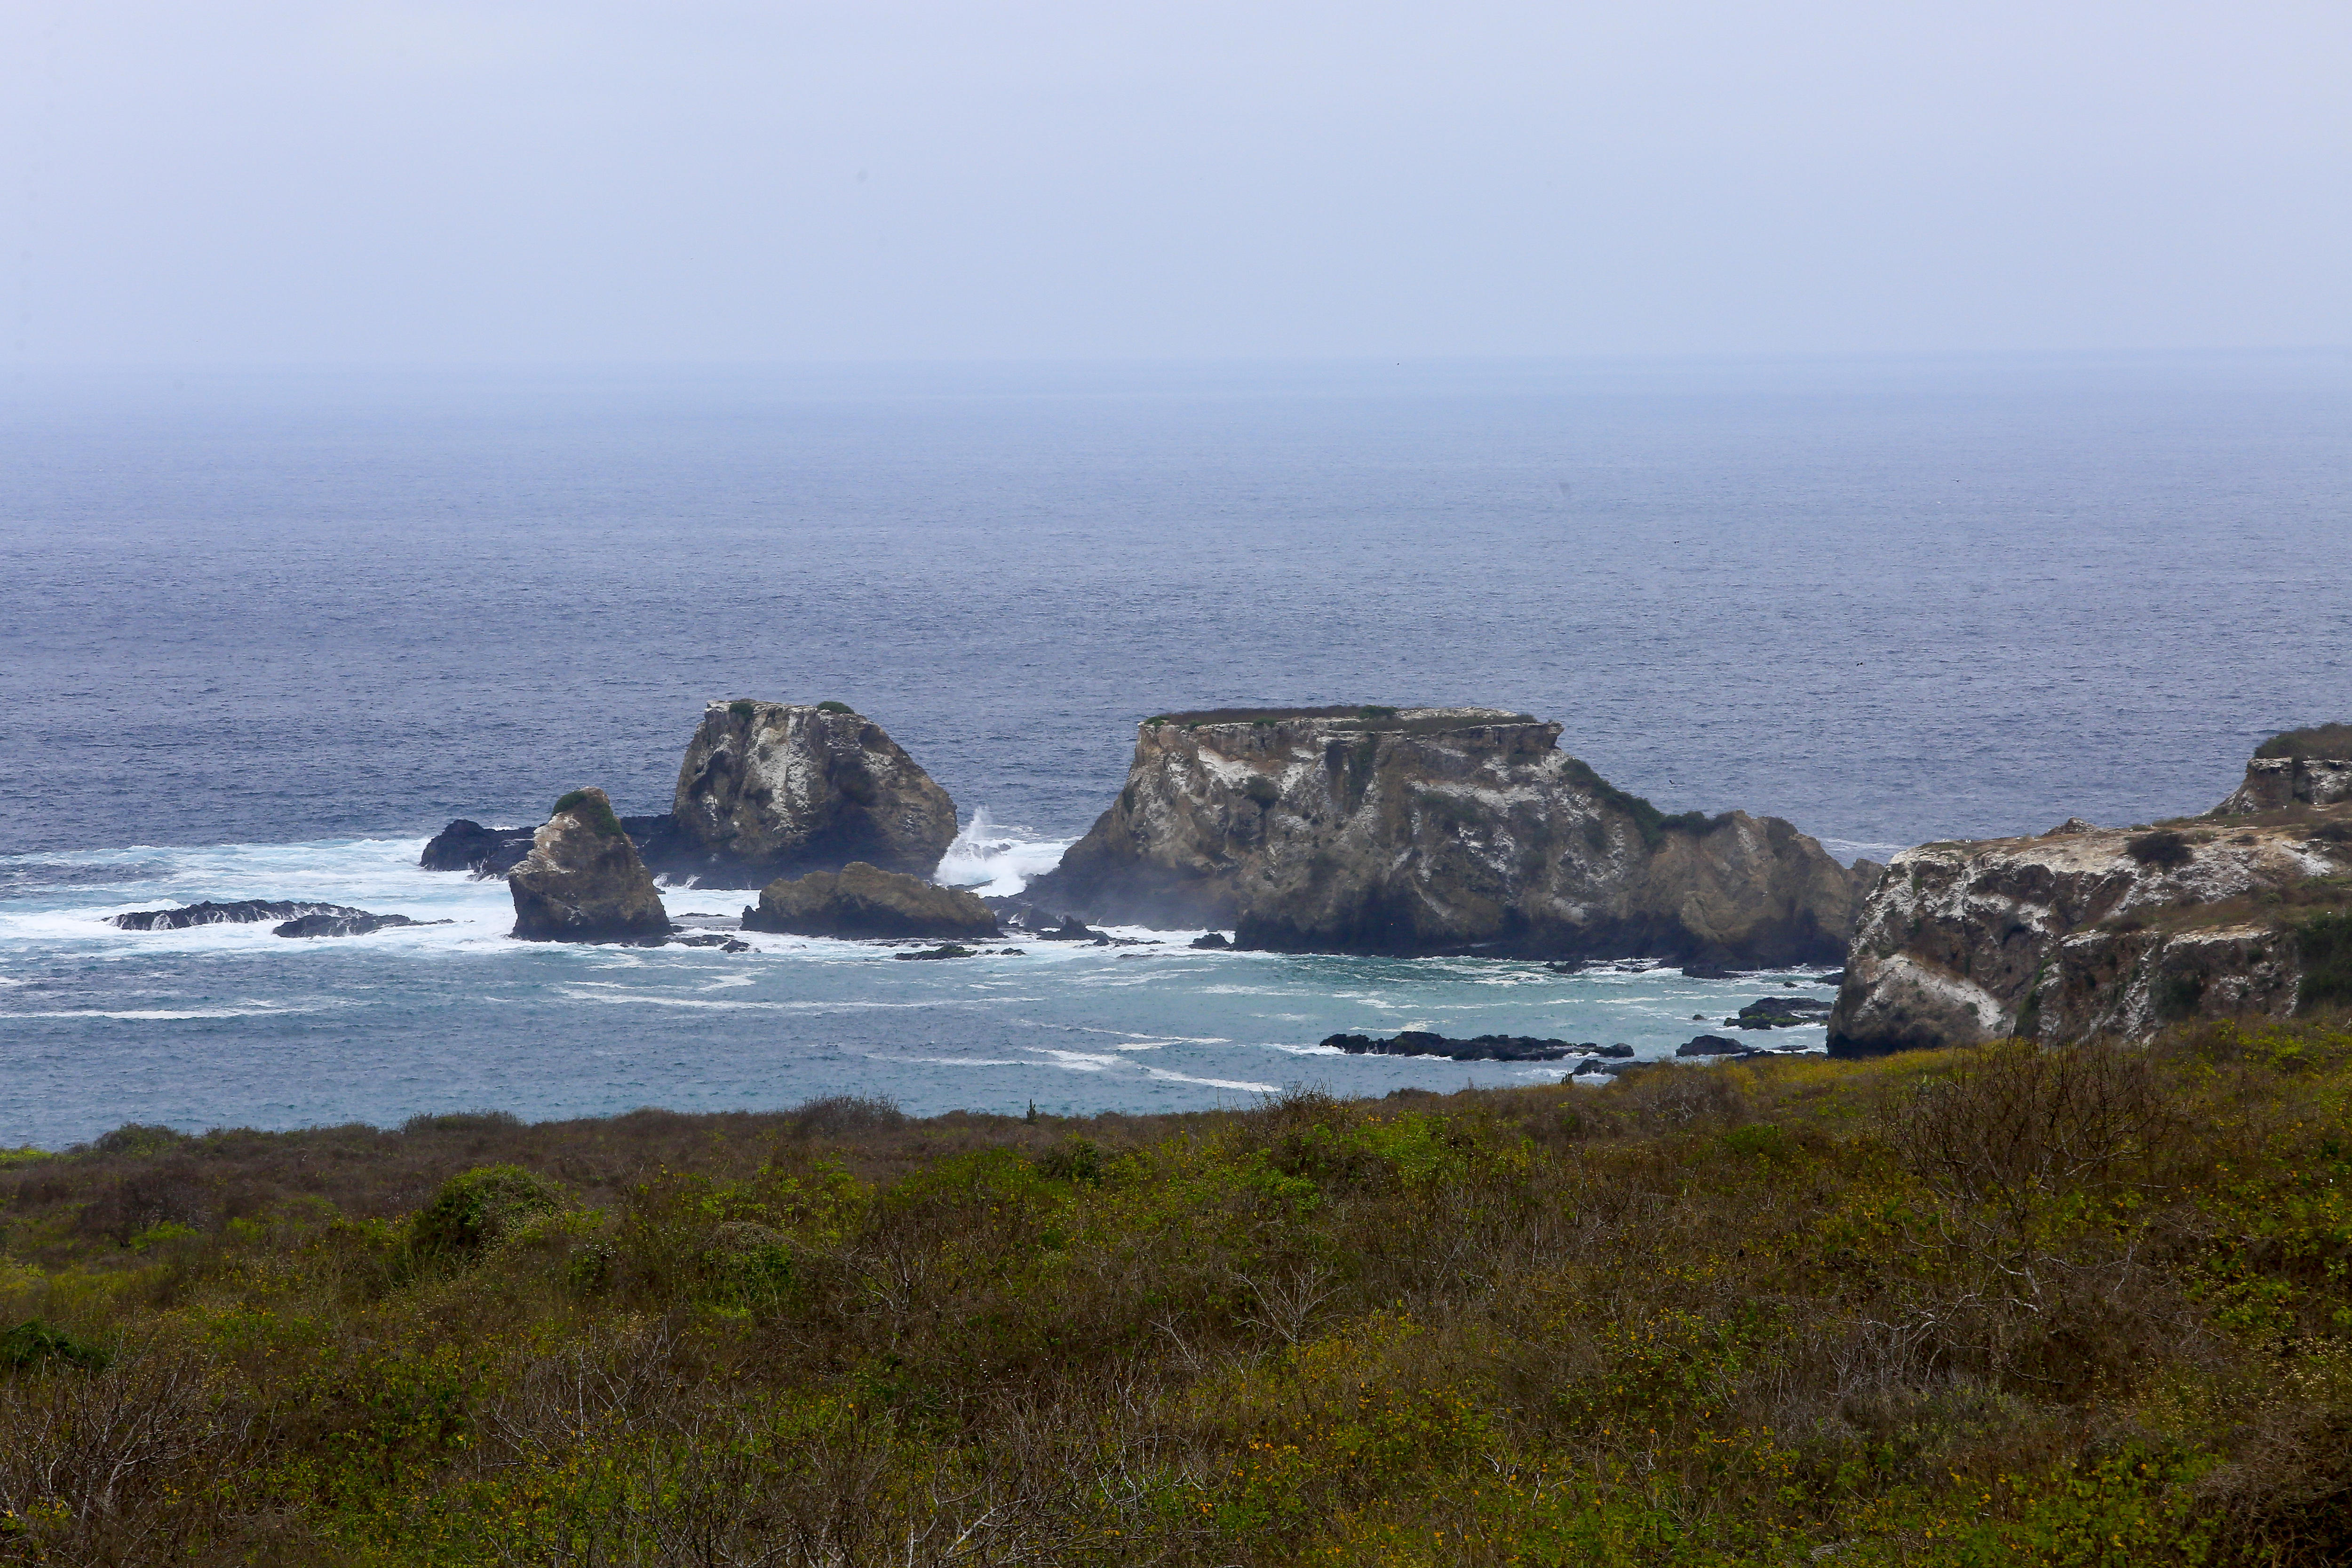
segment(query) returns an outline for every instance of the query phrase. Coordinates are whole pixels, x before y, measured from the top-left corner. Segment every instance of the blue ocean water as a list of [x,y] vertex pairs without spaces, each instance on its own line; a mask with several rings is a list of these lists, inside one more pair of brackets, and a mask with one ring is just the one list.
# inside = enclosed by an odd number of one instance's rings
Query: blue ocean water
[[[1665,1049],[1757,986],[1654,974],[1564,977],[1520,965],[1192,956],[1172,947],[905,965],[870,949],[773,940],[754,954],[547,951],[502,940],[502,889],[413,870],[415,845],[451,816],[530,822],[564,789],[599,784],[626,810],[660,809],[703,700],[734,695],[854,702],[1019,846],[977,873],[1044,863],[1117,792],[1139,717],[1167,709],[1256,702],[1493,702],[1561,720],[1564,746],[1664,808],[1776,812],[1851,855],[1925,840],[2199,810],[2226,793],[2255,739],[2352,710],[2352,362],[2341,353],[1651,363],[18,376],[0,404],[0,1142],[80,1139],[126,1120],[282,1125],[494,1106],[534,1117],[660,1105],[773,1105],[841,1089],[892,1094],[910,1107],[1173,1108],[1312,1079],[1349,1092],[1529,1071],[1330,1057],[1311,1043],[1337,1028],[1505,1029]],[[322,897],[455,923],[338,943],[287,942],[260,931],[120,934],[101,921],[117,910],[246,896]],[[729,912],[742,900],[686,892],[673,912]]]

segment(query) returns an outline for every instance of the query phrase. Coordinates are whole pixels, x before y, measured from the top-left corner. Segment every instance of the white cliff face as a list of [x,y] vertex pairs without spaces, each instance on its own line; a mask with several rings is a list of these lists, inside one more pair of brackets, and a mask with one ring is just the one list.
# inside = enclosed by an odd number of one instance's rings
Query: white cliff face
[[1770,963],[1837,957],[1854,899],[1850,874],[1786,823],[1738,815],[1668,824],[1557,747],[1561,726],[1493,709],[1431,709],[1177,715],[1142,725],[1126,788],[1092,830],[1031,893],[1037,900],[1098,918],[1173,925],[1233,925],[1244,944],[1287,950],[1411,952],[1472,949],[1552,956],[1641,953]]
[[2191,1016],[2284,1016],[2297,1005],[2301,922],[2352,899],[2352,809],[2306,811],[2267,825],[2204,818],[2153,832],[2094,828],[2074,821],[2039,837],[1927,845],[1896,856],[1863,910],[1830,1032],[1832,1053],[1852,1055],[1975,1042],[2013,1035],[2055,1042],[2103,1036],[2143,1039],[2168,1022]]
[[709,703],[681,765],[672,813],[691,858],[670,868],[701,873],[707,885],[760,885],[785,872],[836,868],[856,860],[904,875],[929,876],[956,835],[955,807],[948,795],[877,724],[844,708],[739,700]]

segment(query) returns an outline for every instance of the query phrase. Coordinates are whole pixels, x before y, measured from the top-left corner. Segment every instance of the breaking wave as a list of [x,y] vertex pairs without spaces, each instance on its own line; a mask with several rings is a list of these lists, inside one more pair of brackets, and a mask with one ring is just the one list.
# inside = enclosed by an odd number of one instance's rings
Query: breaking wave
[[932,879],[940,885],[968,889],[985,897],[1014,897],[1023,891],[1028,882],[1054,868],[1074,839],[1043,840],[1019,837],[1020,830],[993,825],[985,807],[978,807],[948,847]]

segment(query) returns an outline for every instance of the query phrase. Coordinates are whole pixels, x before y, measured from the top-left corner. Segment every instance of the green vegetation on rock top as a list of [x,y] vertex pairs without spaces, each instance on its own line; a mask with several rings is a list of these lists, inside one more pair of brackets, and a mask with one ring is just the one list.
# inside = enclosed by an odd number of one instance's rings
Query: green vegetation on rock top
[[849,705],[841,701],[828,700],[818,702],[815,706],[818,711],[834,714],[855,714],[855,710]]
[[2280,733],[2263,742],[2254,754],[2257,758],[2269,759],[2296,758],[2352,759],[2352,722],[2325,724]]
[[585,790],[575,790],[559,797],[550,816],[559,816],[578,810],[591,827],[603,837],[625,837],[625,831],[607,801]]
[[[1603,1091],[1556,1086],[1348,1102],[1296,1091],[1253,1110],[1159,1117],[902,1116],[891,1106],[837,1100],[776,1115],[668,1115],[526,1127],[499,1118],[422,1118],[404,1131],[213,1132],[157,1154],[84,1150],[0,1174],[0,1321],[22,1323],[0,1355],[0,1557],[32,1562],[488,1564],[527,1562],[905,1562],[1129,1565],[1873,1564],[2299,1565],[2346,1561],[2352,1520],[2352,1032],[2321,1019],[2294,1027],[2181,1029],[2147,1050],[2009,1045],[1843,1064],[1816,1058],[1635,1071]],[[124,1466],[108,1433],[168,1433]]]

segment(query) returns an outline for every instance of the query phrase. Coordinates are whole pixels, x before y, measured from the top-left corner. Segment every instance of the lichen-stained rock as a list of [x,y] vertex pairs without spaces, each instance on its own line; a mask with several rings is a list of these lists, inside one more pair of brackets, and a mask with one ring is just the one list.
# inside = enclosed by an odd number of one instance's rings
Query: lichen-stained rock
[[839,703],[785,704],[739,699],[709,704],[683,759],[673,800],[674,830],[646,843],[654,868],[710,887],[761,888],[780,876],[840,868],[854,860],[919,878],[934,871],[958,829],[951,798],[879,726]]
[[1549,958],[1637,955],[1759,964],[1840,959],[1858,900],[1857,878],[1786,822],[1740,814],[1669,816],[1611,785],[1557,745],[1561,726],[1499,710],[1337,708],[1168,714],[1144,722],[1122,794],[1055,870],[1025,889],[1030,903],[1103,920],[1174,928],[1230,927],[1242,948],[1409,954],[1469,952]]
[[574,790],[558,800],[548,822],[535,831],[532,850],[507,876],[518,919],[511,935],[524,940],[585,942],[656,942],[667,936],[669,922],[652,878],[601,789]]
[[1828,1033],[1832,1056],[1862,1056],[2021,1036],[2055,1043],[2101,1036],[2142,1039],[2168,1022],[2193,1016],[2286,1016],[2304,994],[2310,922],[2340,913],[2352,900],[2352,805],[2257,821],[2190,820],[2153,829],[2096,829],[2074,821],[2036,837],[1927,845],[1896,856],[1865,905]]
[[922,879],[855,861],[837,872],[814,872],[795,879],[779,879],[763,889],[758,905],[744,909],[741,924],[748,931],[849,938],[988,939],[1002,935],[995,914],[978,897],[966,889],[941,887]]

